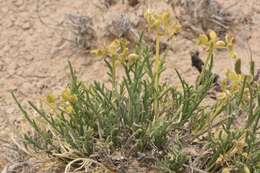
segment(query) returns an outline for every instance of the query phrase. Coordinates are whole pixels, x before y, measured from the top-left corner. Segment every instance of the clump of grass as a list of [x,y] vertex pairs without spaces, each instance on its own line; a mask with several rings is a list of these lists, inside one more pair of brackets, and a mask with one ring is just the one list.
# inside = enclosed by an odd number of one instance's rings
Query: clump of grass
[[[112,172],[121,170],[131,159],[137,158],[139,154],[152,156],[149,162],[163,172],[177,172],[202,171],[215,172],[244,170],[254,172],[259,171],[259,111],[260,107],[259,84],[253,80],[254,74],[239,74],[235,71],[228,71],[226,79],[221,82],[221,93],[217,93],[217,100],[212,103],[204,103],[209,99],[207,93],[214,87],[215,77],[211,72],[213,64],[215,49],[226,49],[230,57],[238,61],[233,46],[233,37],[227,36],[225,40],[219,40],[215,32],[211,31],[208,35],[202,35],[198,38],[200,44],[207,46],[208,56],[195,85],[190,84],[184,80],[177,70],[176,71],[182,85],[180,90],[173,85],[159,80],[164,69],[164,60],[160,52],[161,37],[169,37],[179,32],[180,26],[176,20],[172,20],[167,12],[156,14],[148,10],[145,15],[149,32],[153,32],[157,35],[155,57],[151,48],[144,43],[141,36],[133,51],[128,49],[128,41],[118,38],[105,48],[93,50],[92,53],[104,57],[108,70],[110,87],[101,82],[95,81],[89,85],[79,81],[70,63],[71,81],[62,93],[55,95],[51,93],[43,100],[45,106],[37,107],[32,101],[28,104],[39,114],[40,118],[33,119],[13,94],[15,100],[27,120],[33,128],[36,135],[25,134],[24,139],[26,144],[36,151],[44,152],[67,163],[65,172],[90,171],[97,171]],[[123,68],[123,76],[121,80],[118,79],[119,68]],[[187,147],[196,152],[187,153],[182,150]],[[237,125],[237,119],[245,122]]]

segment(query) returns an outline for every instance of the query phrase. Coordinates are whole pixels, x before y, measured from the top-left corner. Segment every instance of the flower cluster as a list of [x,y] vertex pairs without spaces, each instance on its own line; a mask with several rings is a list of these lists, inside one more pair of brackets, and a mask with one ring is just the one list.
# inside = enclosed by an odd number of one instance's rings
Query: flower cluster
[[58,110],[62,110],[67,113],[69,114],[73,112],[74,111],[73,106],[78,100],[77,96],[71,93],[73,92],[67,88],[61,93],[60,97],[55,97],[53,93],[49,92],[45,99],[43,99],[44,103],[46,103],[49,108],[51,108],[53,112],[57,114]]
[[156,14],[149,9],[144,13],[144,17],[146,21],[149,33],[151,30],[155,30],[157,33],[158,34],[163,36],[165,35],[170,36],[175,34],[179,32],[181,28],[181,26],[177,19],[172,19],[169,12],[167,11],[161,12],[160,14]]
[[[232,159],[234,157],[237,155],[239,155],[244,158],[247,159],[249,159],[249,155],[248,154],[245,150],[247,146],[245,133],[237,139],[233,140],[232,142],[232,146],[224,153],[220,154],[218,158],[216,160],[216,164],[224,166],[222,165],[224,165],[229,163]],[[215,133],[218,134],[214,137],[216,141],[218,140],[223,141],[223,143],[227,142],[229,140],[227,134],[222,129],[220,133]],[[222,172],[229,172],[233,170],[231,167],[225,167]],[[246,173],[249,169],[247,166],[248,165],[243,165],[243,168]],[[223,137],[224,135],[224,139]]]
[[72,94],[71,90],[67,89],[65,89],[62,93],[62,98],[64,102],[69,102],[67,103],[75,104],[77,102],[77,98],[76,95]]
[[96,56],[103,57],[107,57],[116,58],[116,60],[117,64],[121,64],[127,60],[128,61],[133,61],[137,59],[138,57],[137,55],[133,53],[129,53],[129,49],[128,48],[129,43],[126,39],[122,39],[122,38],[120,39],[115,39],[115,40],[111,42],[111,44],[106,47],[102,49],[95,49],[90,52]]
[[218,94],[218,99],[223,101],[224,100],[228,101],[231,96],[239,92],[240,91],[242,86],[245,79],[245,75],[236,73],[237,72],[228,70],[225,75],[225,79],[221,81],[221,84],[222,92]]
[[224,40],[219,39],[219,38],[216,33],[217,32],[211,31],[210,31],[208,35],[205,34],[201,34],[198,39],[198,43],[199,45],[203,45],[207,46],[209,50],[212,49],[226,49],[228,52],[229,57],[234,58],[236,58],[236,54],[234,50],[234,48],[235,38],[228,34],[226,35]]

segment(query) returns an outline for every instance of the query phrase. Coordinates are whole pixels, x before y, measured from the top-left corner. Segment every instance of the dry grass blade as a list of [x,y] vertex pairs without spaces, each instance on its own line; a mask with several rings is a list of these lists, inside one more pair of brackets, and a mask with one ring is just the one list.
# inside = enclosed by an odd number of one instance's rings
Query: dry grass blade
[[[65,173],[78,173],[83,170],[85,171],[83,172],[93,172],[91,171],[97,169],[101,172],[108,173],[112,173],[112,171],[107,168],[102,164],[94,160],[85,158],[78,158],[68,163],[65,169]],[[77,165],[76,169],[75,166],[75,165]],[[75,170],[72,170],[73,169]]]
[[12,137],[12,142],[8,141],[5,141],[1,140],[1,150],[4,150],[1,152],[4,152],[4,158],[0,158],[6,160],[6,164],[3,169],[2,172],[3,173],[17,172],[22,173],[36,173],[42,163],[42,161],[38,161],[34,159],[28,150],[16,139]]

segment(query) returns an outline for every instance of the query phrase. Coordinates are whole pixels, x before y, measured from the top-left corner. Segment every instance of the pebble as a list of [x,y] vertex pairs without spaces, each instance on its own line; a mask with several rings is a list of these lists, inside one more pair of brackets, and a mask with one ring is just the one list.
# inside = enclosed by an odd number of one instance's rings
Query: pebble
[[24,24],[23,22],[21,26],[23,30],[27,30],[31,28],[31,23],[29,21],[25,21]]
[[35,58],[33,56],[29,54],[25,54],[25,57],[24,57],[27,61],[31,61]]

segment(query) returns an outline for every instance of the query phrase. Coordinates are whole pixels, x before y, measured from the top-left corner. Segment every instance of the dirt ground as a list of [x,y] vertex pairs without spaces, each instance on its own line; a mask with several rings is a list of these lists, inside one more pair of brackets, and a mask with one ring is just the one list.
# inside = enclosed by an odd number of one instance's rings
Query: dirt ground
[[[103,61],[79,50],[74,43],[64,40],[64,38],[71,38],[71,32],[64,24],[66,21],[66,14],[77,14],[83,16],[90,16],[93,20],[93,27],[97,35],[97,45],[102,45],[106,43],[103,38],[106,34],[105,25],[110,22],[117,13],[121,12],[130,14],[132,22],[143,13],[144,9],[149,8],[162,10],[171,8],[169,4],[162,0],[154,0],[146,1],[135,7],[119,4],[106,8],[102,0],[77,0],[72,1],[64,0],[0,0],[0,134],[1,138],[9,136],[19,128],[23,118],[10,94],[11,91],[15,91],[19,99],[24,102],[28,100],[37,100],[47,93],[51,90],[58,90],[65,86],[68,80],[69,71],[67,60],[71,61],[81,80],[88,82],[95,80],[102,80],[106,81],[105,70]],[[241,58],[246,70],[249,59],[249,53],[246,41],[248,39],[256,65],[256,68],[260,68],[260,0],[217,0],[223,7],[228,7],[233,16],[241,16],[241,23],[238,23],[234,32],[237,38],[237,45],[236,50]],[[194,40],[186,39],[183,35],[179,35],[172,41],[172,48],[167,57],[167,69],[164,75],[164,79],[170,82],[176,82],[177,80],[173,68],[178,68],[183,75],[185,79],[193,81],[198,72],[191,67],[190,56],[190,51],[199,48],[195,44]],[[215,60],[215,71],[223,74],[226,69],[231,67],[232,63],[223,53],[219,53]],[[246,23],[242,22],[246,19],[250,21]]]

